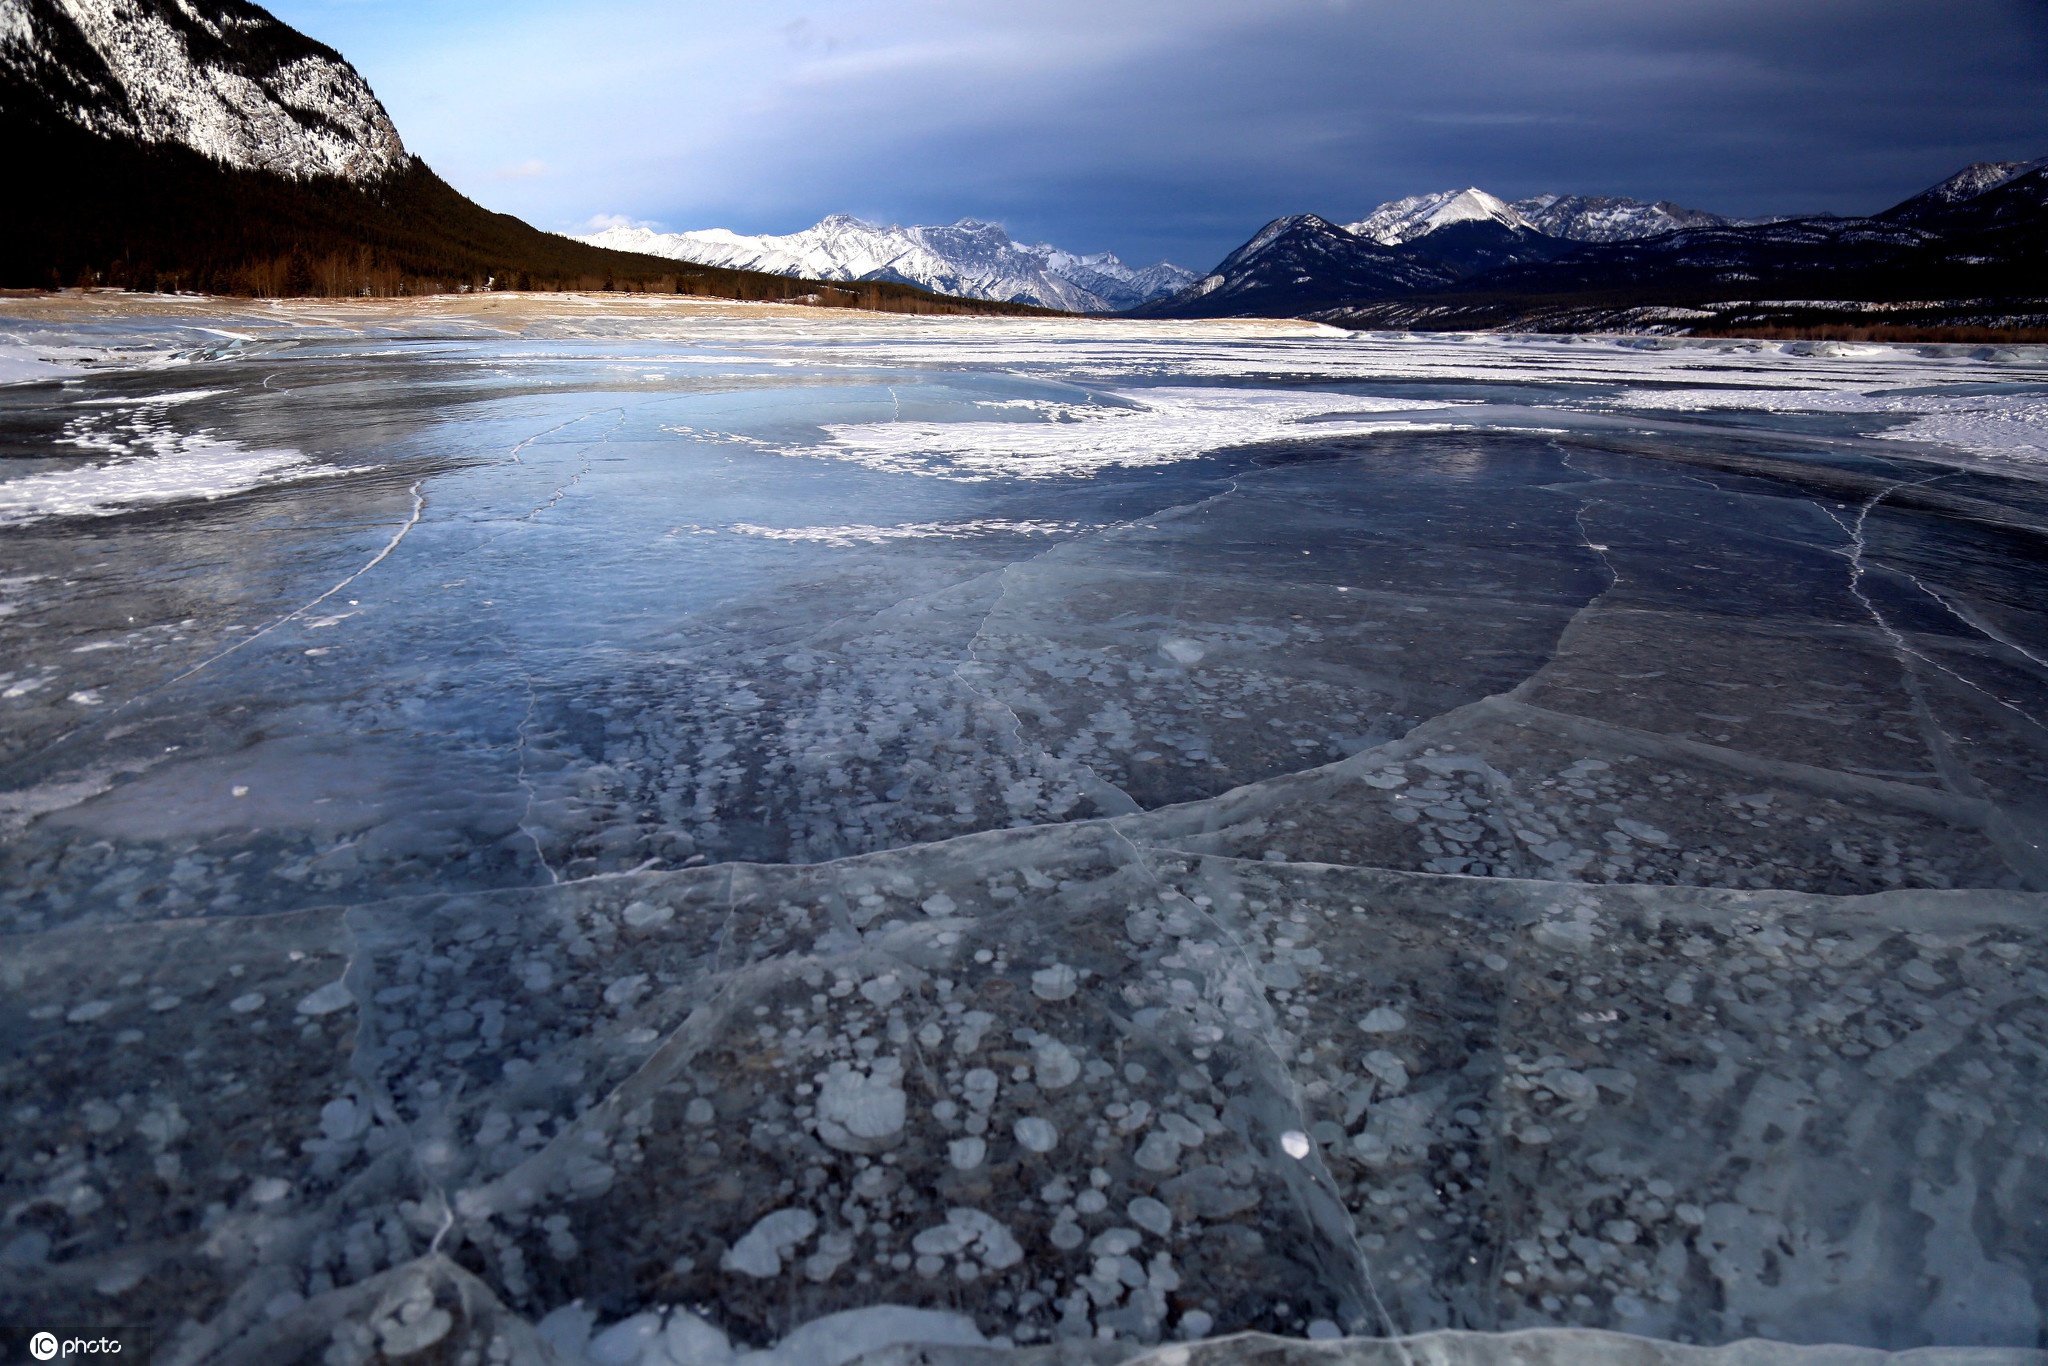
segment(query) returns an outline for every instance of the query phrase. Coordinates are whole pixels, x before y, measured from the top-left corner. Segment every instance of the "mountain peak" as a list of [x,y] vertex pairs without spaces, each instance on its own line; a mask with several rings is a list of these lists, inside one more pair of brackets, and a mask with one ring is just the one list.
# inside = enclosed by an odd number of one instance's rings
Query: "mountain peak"
[[1356,235],[1389,246],[1399,245],[1454,223],[1472,221],[1494,221],[1510,228],[1534,230],[1531,224],[1512,205],[1474,186],[1461,189],[1411,196],[1382,204],[1365,218],[1345,226]]
[[60,120],[101,136],[141,143],[182,145],[232,168],[272,172],[296,180],[330,176],[364,183],[380,179],[412,163],[389,116],[361,76],[338,54],[249,4],[220,0],[0,0],[0,86],[10,91],[6,103],[33,105],[45,119]]

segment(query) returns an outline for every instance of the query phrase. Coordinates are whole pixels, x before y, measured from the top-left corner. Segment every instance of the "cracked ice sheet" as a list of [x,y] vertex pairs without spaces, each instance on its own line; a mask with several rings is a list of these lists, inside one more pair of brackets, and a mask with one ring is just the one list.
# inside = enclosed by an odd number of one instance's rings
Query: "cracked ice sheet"
[[[820,867],[721,868],[265,918],[17,939],[7,961],[9,1267],[0,1302],[12,1317],[154,1322],[173,1361],[365,1361],[443,1340],[513,1362],[723,1362],[728,1342],[767,1345],[824,1316],[883,1304],[927,1311],[914,1332],[1027,1346],[1113,1332],[1128,1345],[1174,1329],[1389,1332],[1566,1325],[1715,1343],[1756,1335],[1869,1344],[2027,1345],[2040,1327],[2040,1181],[2048,996],[2038,894],[1898,892],[1865,898],[1463,879],[1181,853],[1088,825],[989,834]],[[886,1098],[858,1121],[835,1094]]]
[[[1356,339],[1301,328],[931,324],[618,303],[532,341],[411,321],[274,309],[233,361],[200,361],[153,423],[332,460],[342,477],[136,516],[19,528],[0,576],[12,833],[7,844],[0,1317],[152,1323],[180,1361],[556,1360],[717,1366],[737,1344],[809,1366],[816,1333],[876,1342],[840,1311],[922,1310],[920,1333],[1103,1362],[1177,1334],[1595,1325],[1667,1338],[2027,1345],[2041,1330],[2043,906],[2022,847],[2039,788],[2043,640],[2028,488],[1742,408],[1679,431],[1489,431],[1488,407],[1580,411],[1600,384],[1993,384],[2032,364],[1929,349],[1807,355],[1772,346]],[[936,479],[787,454],[829,427],[967,424],[1037,437],[1059,417],[1225,376],[1327,404],[1446,402],[1464,432],[1290,428],[1287,441],[1062,479]],[[139,402],[164,387],[144,373],[7,396],[10,452],[54,442],[85,398]],[[1447,1352],[1522,1352],[1529,1339],[1439,1339]]]

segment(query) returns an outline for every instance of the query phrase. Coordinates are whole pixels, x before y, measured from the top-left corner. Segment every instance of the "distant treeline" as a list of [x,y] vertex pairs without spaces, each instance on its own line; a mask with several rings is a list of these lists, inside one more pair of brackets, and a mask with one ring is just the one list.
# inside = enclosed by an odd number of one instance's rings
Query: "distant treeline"
[[301,181],[229,167],[179,145],[146,146],[99,137],[54,116],[38,117],[0,80],[0,145],[8,146],[14,195],[0,222],[0,287],[47,289],[81,285],[266,297],[409,296],[472,290],[616,290],[814,304],[906,313],[1048,314],[1033,306],[957,299],[896,282],[824,283],[607,250],[538,230],[513,216],[489,212],[463,196],[416,159],[408,169],[367,186],[330,178]]

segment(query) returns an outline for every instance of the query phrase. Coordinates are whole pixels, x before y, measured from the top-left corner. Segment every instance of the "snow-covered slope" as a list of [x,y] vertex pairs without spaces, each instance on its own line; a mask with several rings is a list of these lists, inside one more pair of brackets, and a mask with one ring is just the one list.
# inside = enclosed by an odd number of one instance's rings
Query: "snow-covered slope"
[[1454,223],[1474,221],[1493,221],[1510,228],[1532,229],[1533,225],[1513,206],[1478,188],[1458,190],[1411,196],[1382,204],[1360,221],[1344,225],[1351,233],[1386,246],[1400,245]]
[[410,160],[390,119],[364,80],[339,54],[303,36],[244,0],[0,0],[0,83],[8,103],[34,102],[49,114],[104,136],[149,144],[178,143],[238,169],[271,171],[297,180],[330,175],[360,182],[379,179]]
[[1939,214],[1951,206],[1974,199],[2033,171],[2048,167],[2048,157],[2028,161],[1980,162],[1974,163],[1878,216],[1886,219],[1911,220]]
[[1607,242],[1639,239],[1685,228],[1727,226],[1742,221],[1664,201],[1646,203],[1625,197],[1544,194],[1513,202],[1513,206],[1533,228],[1550,236],[1585,242]]
[[1114,312],[1174,293],[1197,278],[1194,273],[1167,262],[1135,270],[1110,253],[1079,255],[1044,244],[1018,244],[999,226],[967,218],[948,226],[881,226],[836,214],[805,231],[781,236],[748,236],[721,229],[662,234],[645,228],[617,227],[579,238],[593,245],[699,263],[837,281],[886,279],[909,283],[956,296],[1027,303],[1077,312]]
[[1573,241],[1600,242],[1631,240],[1685,228],[1767,221],[1733,219],[1663,201],[1651,204],[1624,197],[1542,194],[1510,203],[1475,187],[1410,196],[1382,204],[1363,218],[1346,226],[1352,233],[1387,246],[1409,243],[1456,223],[1489,222]]

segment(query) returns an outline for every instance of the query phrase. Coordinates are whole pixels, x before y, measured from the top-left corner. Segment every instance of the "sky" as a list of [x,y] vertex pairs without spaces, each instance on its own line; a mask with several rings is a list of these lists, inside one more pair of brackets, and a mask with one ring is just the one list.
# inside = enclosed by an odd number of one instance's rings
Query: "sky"
[[847,0],[826,4],[769,0],[276,0],[275,14],[346,55],[384,100],[409,148],[477,201],[555,231],[585,231],[611,221],[782,234],[841,212],[883,222],[996,221],[1020,239],[1205,269],[1275,216],[1304,211],[1348,222],[1390,197],[1474,185],[1511,199],[1548,190],[1670,200],[1723,213],[1876,212],[1974,160],[2048,155],[2048,3],[2043,0]]

